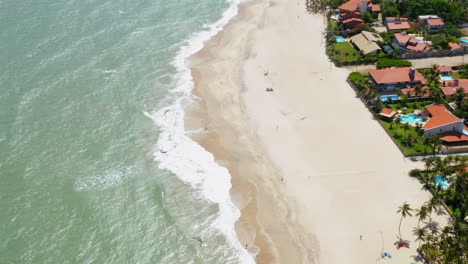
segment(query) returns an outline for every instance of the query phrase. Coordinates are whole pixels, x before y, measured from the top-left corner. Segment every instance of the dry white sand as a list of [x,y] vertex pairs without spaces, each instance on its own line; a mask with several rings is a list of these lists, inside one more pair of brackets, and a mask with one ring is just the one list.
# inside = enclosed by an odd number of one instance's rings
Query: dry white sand
[[[415,218],[403,219],[402,237],[410,242],[411,248],[397,250],[394,244],[398,239],[398,227],[400,216],[395,212],[405,200],[414,206],[419,206],[430,197],[418,182],[406,175],[416,164],[404,158],[398,149],[345,81],[349,71],[332,66],[325,55],[321,33],[324,29],[324,16],[307,14],[303,2],[282,0],[252,2],[243,7],[243,12],[220,34],[208,42],[204,50],[193,58],[193,72],[196,84],[195,93],[202,98],[190,115],[191,126],[206,126],[209,133],[194,138],[204,147],[215,154],[220,163],[228,168],[233,176],[233,196],[243,213],[237,227],[240,239],[253,252],[259,252],[258,263],[321,263],[325,264],[346,263],[415,263],[417,243],[412,235],[412,230],[418,224]],[[392,253],[393,259],[378,260],[382,252]],[[268,87],[274,88],[274,92],[265,92]]]

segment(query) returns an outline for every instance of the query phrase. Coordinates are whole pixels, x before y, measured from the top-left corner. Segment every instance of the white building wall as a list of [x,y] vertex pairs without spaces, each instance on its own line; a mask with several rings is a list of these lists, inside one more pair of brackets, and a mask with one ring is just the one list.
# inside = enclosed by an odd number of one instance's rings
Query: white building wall
[[423,135],[426,136],[437,135],[445,132],[449,132],[456,131],[462,133],[464,125],[463,126],[463,121],[458,121],[460,122],[456,122],[448,124],[430,129],[425,129]]

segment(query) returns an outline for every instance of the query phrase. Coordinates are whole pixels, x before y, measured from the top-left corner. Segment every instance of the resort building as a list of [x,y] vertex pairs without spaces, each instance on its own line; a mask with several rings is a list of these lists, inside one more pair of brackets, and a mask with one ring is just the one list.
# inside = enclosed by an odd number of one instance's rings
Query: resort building
[[425,52],[430,50],[430,48],[428,44],[421,40],[417,40],[414,35],[410,35],[405,32],[401,32],[403,33],[395,33],[394,43],[394,47],[399,50],[405,52]]
[[384,40],[378,34],[367,31],[362,31],[361,33],[354,36],[349,39],[351,39],[351,43],[355,45],[358,50],[362,51],[364,55],[370,54],[374,54],[378,53],[381,49],[377,42],[384,42]]
[[350,19],[342,20],[342,22],[346,29],[350,29],[355,28],[355,27],[363,22],[363,20],[359,18],[348,18]]
[[457,90],[461,88],[463,89],[465,94],[468,94],[468,79],[461,79],[457,80],[454,80],[450,82],[446,82],[450,85],[449,86],[441,87],[441,89],[444,95],[447,96],[451,96],[455,94]]
[[400,30],[406,30],[411,28],[407,18],[401,17],[386,17],[385,20],[387,31]]
[[379,89],[385,91],[389,91],[397,89],[413,87],[418,84],[426,84],[427,82],[421,73],[414,69],[409,67],[404,67],[402,68],[394,68],[382,69],[370,70],[369,73],[370,77]]
[[468,132],[468,128],[465,127],[463,119],[461,119],[453,115],[444,105],[438,104],[434,104],[424,107],[430,118],[422,127],[424,136],[439,135],[441,140],[445,142],[451,143],[458,142],[464,142],[468,141],[468,135],[466,135]]

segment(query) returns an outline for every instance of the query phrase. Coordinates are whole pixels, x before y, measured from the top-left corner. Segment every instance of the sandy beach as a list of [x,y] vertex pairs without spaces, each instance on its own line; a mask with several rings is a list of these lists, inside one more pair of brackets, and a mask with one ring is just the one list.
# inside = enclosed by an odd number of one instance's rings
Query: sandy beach
[[[195,85],[194,95],[199,98],[187,111],[187,130],[203,128],[204,132],[193,136],[198,143],[214,154],[219,163],[230,170],[233,185],[231,196],[242,212],[236,228],[240,240],[255,257],[258,263],[408,263],[415,262],[417,244],[411,230],[418,224],[416,218],[403,219],[402,237],[410,242],[411,247],[397,250],[394,244],[398,239],[398,225],[401,217],[395,212],[405,200],[416,208],[431,197],[416,180],[408,177],[408,170],[420,165],[405,158],[345,81],[350,70],[334,67],[327,59],[321,33],[325,28],[324,16],[307,14],[303,1],[271,0],[258,0],[240,5],[240,13],[190,61]],[[381,252],[389,252],[394,257],[384,260],[379,259]],[[265,88],[272,88],[273,92],[267,92]]]

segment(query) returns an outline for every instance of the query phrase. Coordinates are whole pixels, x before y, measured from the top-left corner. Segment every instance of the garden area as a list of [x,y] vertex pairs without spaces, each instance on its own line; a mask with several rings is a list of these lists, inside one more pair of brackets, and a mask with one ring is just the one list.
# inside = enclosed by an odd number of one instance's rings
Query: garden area
[[338,43],[333,43],[330,48],[330,53],[332,57],[333,60],[340,63],[354,63],[360,61],[361,61],[362,56],[359,51],[356,50],[350,43],[346,42],[336,42]]
[[422,132],[420,128],[412,126],[407,123],[403,123],[398,120],[394,121],[390,121],[380,120],[381,123],[388,133],[390,135],[403,151],[405,155],[416,155],[431,154],[437,146],[436,146],[431,142],[431,138],[422,136]]

